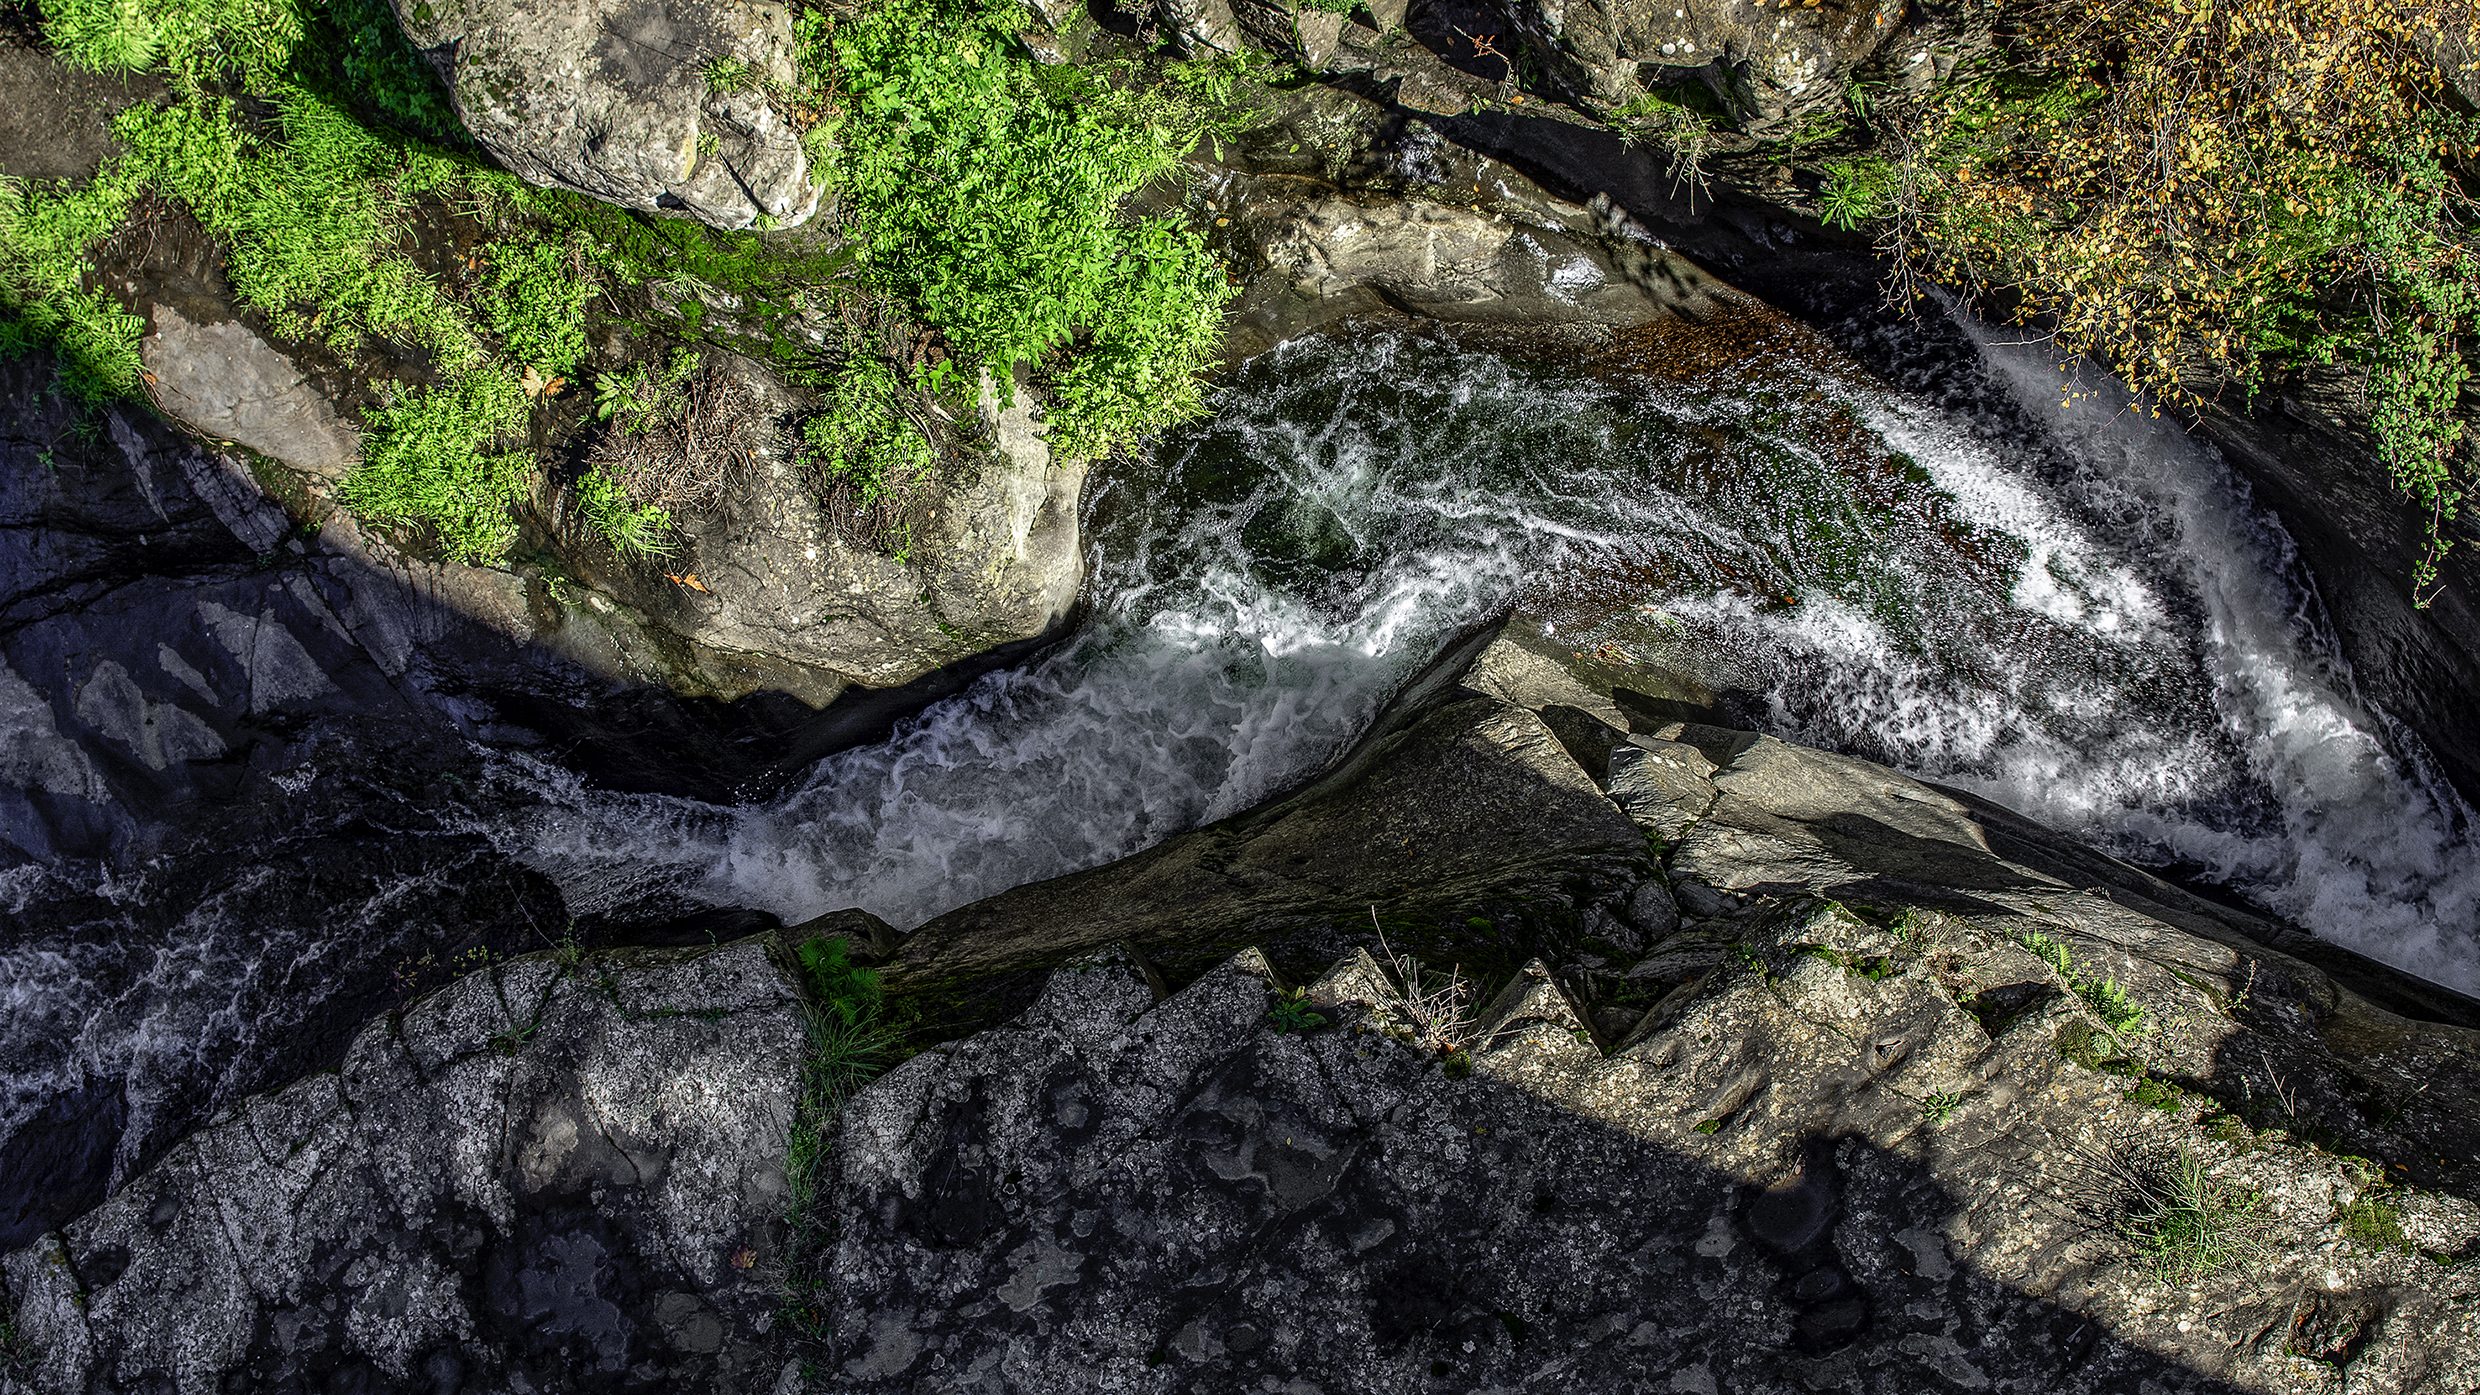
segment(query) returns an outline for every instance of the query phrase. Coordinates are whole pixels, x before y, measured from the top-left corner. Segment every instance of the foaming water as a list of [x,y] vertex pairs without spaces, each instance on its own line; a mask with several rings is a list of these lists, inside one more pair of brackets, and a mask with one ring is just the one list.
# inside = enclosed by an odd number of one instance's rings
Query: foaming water
[[1149,465],[1101,482],[1088,506],[1094,525],[1093,619],[1068,645],[1028,667],[993,675],[908,722],[891,740],[824,760],[796,793],[759,808],[727,810],[675,799],[602,795],[531,762],[504,767],[513,782],[552,797],[493,833],[560,882],[580,912],[618,907],[656,887],[796,918],[854,904],[903,927],[1012,886],[1104,862],[1254,804],[1348,746],[1391,692],[1456,633],[1505,603],[1529,573],[1589,539],[1616,481],[1556,463],[1609,455],[1615,418],[1593,389],[1520,382],[1504,363],[1465,355],[1452,375],[1424,371],[1431,347],[1391,338],[1367,343],[1360,372],[1338,372],[1330,350],[1292,348],[1263,361],[1226,392],[1216,421],[1169,442]]
[[[1511,601],[1548,618],[1559,637],[1626,655],[1727,656],[1725,679],[1759,695],[1774,731],[1971,788],[2138,861],[2194,868],[2317,932],[2442,982],[2473,989],[2480,878],[2471,811],[2421,769],[2415,743],[2359,700],[2299,584],[2288,540],[2210,453],[2103,396],[2056,408],[2056,368],[2034,351],[1985,345],[1993,391],[2014,413],[1946,413],[1792,358],[1744,364],[1728,386],[1605,379],[1391,333],[1289,346],[1235,375],[1210,422],[1173,435],[1147,463],[1101,478],[1090,502],[1094,620],[1063,649],[932,707],[883,744],[830,757],[790,797],[745,810],[595,792],[547,768],[511,759],[502,772],[523,808],[492,836],[557,879],[580,912],[624,906],[655,891],[797,917],[860,904],[902,928],[1008,887],[1108,861],[1252,804],[1332,757],[1452,634]],[[2026,405],[2043,407],[2046,439],[2021,439]]]

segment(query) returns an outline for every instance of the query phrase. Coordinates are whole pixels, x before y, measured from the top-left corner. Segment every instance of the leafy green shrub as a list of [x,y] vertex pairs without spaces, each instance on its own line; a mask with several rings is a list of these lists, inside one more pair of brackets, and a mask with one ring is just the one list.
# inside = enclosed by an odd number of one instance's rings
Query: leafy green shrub
[[123,161],[115,161],[85,188],[74,190],[0,176],[0,311],[0,352],[15,353],[50,345],[66,361],[70,390],[88,401],[108,400],[137,390],[141,369],[137,346],[144,324],[104,292],[84,286],[90,247],[120,224],[143,185]]
[[[1125,195],[1172,170],[1187,149],[1228,120],[1197,92],[1212,89],[1214,74],[1152,86],[1131,80],[1128,67],[1043,66],[1026,59],[1016,38],[1027,22],[1017,0],[891,0],[805,30],[808,88],[838,94],[833,175],[868,250],[871,278],[944,335],[954,354],[925,372],[931,389],[969,388],[984,371],[1006,391],[1018,361],[1052,368],[1052,442],[1065,452],[1097,453],[1203,409],[1196,375],[1214,350],[1229,286],[1198,235],[1168,218],[1123,219],[1117,209]],[[860,438],[849,423],[826,430],[831,446]],[[880,379],[855,388],[856,398],[877,392]],[[879,373],[865,357],[854,360],[866,376]]]
[[225,67],[239,67],[253,86],[273,82],[283,74],[305,32],[305,16],[294,0],[41,0],[45,32],[64,63],[94,71],[134,73],[162,66],[178,81],[194,89]]
[[383,523],[427,524],[435,528],[441,549],[454,560],[479,562],[498,557],[514,541],[516,530],[508,508],[524,496],[533,462],[523,452],[494,449],[498,442],[523,424],[528,404],[520,383],[506,371],[485,369],[437,389],[417,389],[367,414],[372,431],[364,452],[364,464],[337,487],[338,499],[364,518]]

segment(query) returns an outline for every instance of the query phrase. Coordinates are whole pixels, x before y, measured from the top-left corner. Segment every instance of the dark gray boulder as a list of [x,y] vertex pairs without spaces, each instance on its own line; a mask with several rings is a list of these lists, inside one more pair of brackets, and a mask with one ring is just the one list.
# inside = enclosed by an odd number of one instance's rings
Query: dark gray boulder
[[24,1388],[44,1392],[338,1388],[567,1391],[630,1385],[722,1392],[773,1388],[782,1366],[766,1349],[789,1190],[783,1168],[805,1044],[800,991],[759,939],[717,949],[564,962],[546,954],[480,971],[358,1035],[340,1069],[240,1103],[88,1214],[2,1263],[28,1363]]

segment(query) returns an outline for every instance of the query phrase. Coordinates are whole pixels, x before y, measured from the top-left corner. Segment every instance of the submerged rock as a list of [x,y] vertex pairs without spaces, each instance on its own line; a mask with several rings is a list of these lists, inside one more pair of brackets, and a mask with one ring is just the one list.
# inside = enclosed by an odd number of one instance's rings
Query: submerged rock
[[464,125],[495,157],[529,182],[572,190],[643,212],[686,214],[718,228],[791,227],[812,217],[824,191],[795,128],[769,93],[793,82],[795,46],[787,8],[758,0],[395,0],[396,13],[410,41],[438,68]]
[[355,1038],[341,1069],[241,1103],[84,1217],[7,1258],[4,1267],[33,1391],[297,1389],[601,1390],[622,1382],[679,1390],[771,1389],[781,1366],[765,1350],[789,1193],[783,1168],[804,1046],[800,990],[756,939],[718,949],[561,963],[545,955],[480,971]]

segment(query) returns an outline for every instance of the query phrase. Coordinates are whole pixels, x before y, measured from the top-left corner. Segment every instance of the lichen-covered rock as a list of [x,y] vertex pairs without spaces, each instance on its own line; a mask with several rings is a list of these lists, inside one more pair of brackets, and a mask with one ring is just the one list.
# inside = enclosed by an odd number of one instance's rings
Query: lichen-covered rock
[[812,217],[824,192],[796,131],[768,93],[794,81],[795,48],[788,9],[765,0],[395,0],[396,14],[409,39],[441,72],[461,121],[485,148],[528,182],[570,189],[639,211],[687,214],[718,228],[791,227]]
[[[787,686],[786,668],[809,676],[794,690],[820,706],[848,683],[891,688],[1004,644],[1052,632],[1072,608],[1085,573],[1078,506],[1088,462],[1053,456],[1027,390],[1003,404],[993,390],[980,403],[989,447],[968,472],[943,484],[934,508],[908,522],[908,550],[902,559],[870,544],[866,531],[837,516],[800,460],[791,427],[802,407],[773,373],[749,360],[732,360],[730,370],[759,405],[748,443],[756,464],[749,479],[709,509],[679,520],[686,544],[659,569],[630,565],[588,540],[573,569],[656,628],[687,642],[699,662],[672,685],[736,699],[757,686]],[[747,686],[734,686],[728,676],[733,656],[753,660]]]
[[780,1370],[765,1348],[788,1193],[783,1163],[804,1046],[800,991],[757,939],[710,952],[651,954],[565,966],[544,956],[472,975],[355,1038],[341,1069],[243,1102],[85,1216],[4,1261],[33,1391],[376,1389],[571,1391],[634,1385],[719,1392],[771,1388]]

